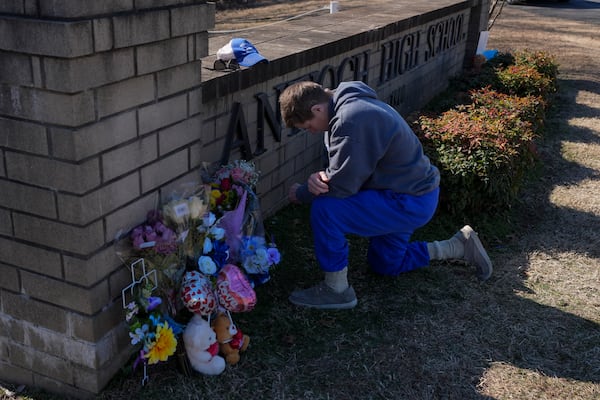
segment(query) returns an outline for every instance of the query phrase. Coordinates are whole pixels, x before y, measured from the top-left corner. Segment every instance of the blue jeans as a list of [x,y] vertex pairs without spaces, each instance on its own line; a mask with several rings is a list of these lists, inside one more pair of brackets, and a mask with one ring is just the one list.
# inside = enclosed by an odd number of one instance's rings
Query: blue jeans
[[313,200],[310,219],[314,237],[316,258],[322,270],[329,272],[339,271],[348,265],[348,250],[347,233],[370,238],[367,259],[370,266],[376,273],[393,276],[419,268],[428,266],[430,259],[425,242],[409,242],[415,230],[423,226],[431,220],[437,207],[439,196],[439,187],[431,192],[418,196],[396,193],[389,190],[365,190],[346,198],[339,198],[320,196]]

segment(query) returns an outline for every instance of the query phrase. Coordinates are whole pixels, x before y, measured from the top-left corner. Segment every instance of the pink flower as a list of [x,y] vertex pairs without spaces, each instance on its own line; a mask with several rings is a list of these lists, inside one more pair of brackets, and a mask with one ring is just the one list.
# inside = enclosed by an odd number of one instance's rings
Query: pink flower
[[238,167],[234,167],[231,171],[231,176],[233,180],[239,182],[244,182],[245,184],[245,171],[242,169]]

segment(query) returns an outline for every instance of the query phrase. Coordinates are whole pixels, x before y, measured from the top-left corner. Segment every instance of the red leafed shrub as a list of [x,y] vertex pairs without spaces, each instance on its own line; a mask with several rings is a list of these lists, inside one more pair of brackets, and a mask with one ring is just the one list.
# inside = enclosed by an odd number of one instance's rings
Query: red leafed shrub
[[552,79],[541,74],[534,66],[526,65],[518,65],[514,64],[502,70],[497,71],[497,76],[504,92],[515,95],[523,96],[534,95],[546,97],[555,92],[555,88]]
[[441,207],[454,214],[466,212],[473,214],[485,211],[501,210],[509,207],[517,195],[526,171],[531,167],[535,159],[534,133],[530,122],[520,118],[518,113],[511,111],[510,107],[481,107],[474,104],[447,111],[438,117],[420,117],[417,131],[432,162],[440,169],[442,177],[441,190]]
[[[454,214],[473,215],[483,212],[496,212],[511,207],[517,196],[527,174],[536,161],[535,137],[542,133],[545,110],[557,86],[558,67],[552,56],[544,52],[521,51],[513,55],[504,55],[496,61],[492,60],[482,70],[479,75],[467,75],[449,86],[456,91],[449,90],[429,108],[429,114],[420,116],[412,125],[423,143],[426,153],[440,170],[442,178],[440,208]],[[452,108],[444,106],[459,97],[454,92],[470,94],[467,101],[462,100]],[[440,104],[444,105],[438,113],[433,112]]]

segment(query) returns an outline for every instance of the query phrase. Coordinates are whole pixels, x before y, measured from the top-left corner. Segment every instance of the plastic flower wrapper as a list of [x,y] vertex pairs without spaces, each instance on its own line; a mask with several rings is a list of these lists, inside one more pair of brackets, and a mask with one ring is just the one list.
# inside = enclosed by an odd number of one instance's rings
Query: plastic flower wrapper
[[204,167],[203,178],[204,182],[210,185],[210,209],[220,218],[225,212],[233,210],[237,208],[243,194],[247,190],[254,191],[260,175],[256,169],[254,163],[243,160],[236,160],[229,164],[220,167],[213,171],[208,167]]
[[230,254],[232,261],[239,261],[239,254],[242,238],[242,229],[246,213],[247,195],[249,194],[245,191],[242,195],[239,203],[235,209],[230,211],[225,212],[218,222],[219,226],[224,230],[227,244],[230,250]]
[[136,259],[143,258],[150,269],[158,271],[158,296],[162,298],[169,313],[174,316],[177,312],[177,298],[176,293],[183,271],[181,265],[182,256],[175,231],[165,223],[160,210],[152,210],[147,213],[147,217],[145,222],[117,238],[116,244],[117,248],[117,254],[124,263],[129,267],[131,262]]
[[199,239],[195,233],[195,229],[202,224],[202,220],[209,209],[208,191],[204,185],[187,185],[182,189],[171,196],[171,200],[162,207],[162,211],[170,225],[175,227],[177,234],[177,240],[181,243],[184,253],[189,257],[193,257],[198,251],[197,244]]

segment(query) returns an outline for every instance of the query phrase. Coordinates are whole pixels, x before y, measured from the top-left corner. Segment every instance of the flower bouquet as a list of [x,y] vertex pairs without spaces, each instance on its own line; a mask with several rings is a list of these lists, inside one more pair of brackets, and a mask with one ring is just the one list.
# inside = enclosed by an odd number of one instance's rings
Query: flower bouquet
[[[133,363],[133,370],[142,362],[144,369],[143,385],[148,381],[146,366],[165,361],[176,352],[178,343],[177,336],[182,333],[182,326],[176,322],[166,313],[161,310],[162,298],[158,296],[153,296],[153,292],[158,286],[157,282],[156,269],[146,273],[145,259],[141,258],[131,263],[132,283],[122,290],[123,307],[126,311],[125,321],[128,325],[131,343],[135,348],[136,357]],[[136,280],[136,266],[141,266],[140,278]]]
[[[225,230],[227,242],[229,246],[231,260],[243,267],[253,286],[267,282],[270,278],[269,269],[280,262],[280,254],[274,242],[266,243],[264,226],[258,198],[255,193],[258,180],[260,174],[253,163],[242,160],[236,160],[230,164],[219,168],[208,180],[211,190],[211,209],[215,209],[222,214],[218,224]],[[234,199],[234,203],[228,201]]]
[[157,296],[163,299],[164,303],[171,315],[176,315],[176,301],[175,294],[172,289],[177,286],[181,273],[181,248],[175,230],[164,219],[161,210],[149,210],[145,222],[135,227],[125,235],[117,240],[117,254],[130,269],[132,273],[138,275],[132,277],[132,281],[141,278],[140,272],[131,267],[136,260],[143,259],[149,270],[155,270],[157,274]]
[[[118,242],[118,254],[131,269],[132,279],[128,294],[131,300],[126,302],[124,290],[123,301],[132,344],[137,350],[134,366],[143,361],[144,367],[166,360],[181,349],[182,335],[192,317],[196,315],[208,320],[225,312],[232,323],[231,313],[250,312],[257,302],[254,287],[269,280],[270,269],[281,261],[281,256],[273,240],[266,240],[258,198],[255,193],[259,175],[253,163],[239,160],[218,168],[211,173],[205,168],[202,183],[186,185],[156,210],[149,211],[145,222],[134,228]],[[135,265],[141,261],[144,267],[142,271],[136,271]],[[189,364],[182,365],[184,372],[190,371]]]

